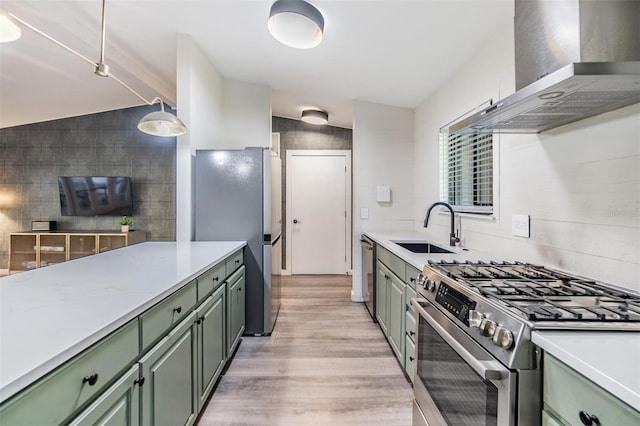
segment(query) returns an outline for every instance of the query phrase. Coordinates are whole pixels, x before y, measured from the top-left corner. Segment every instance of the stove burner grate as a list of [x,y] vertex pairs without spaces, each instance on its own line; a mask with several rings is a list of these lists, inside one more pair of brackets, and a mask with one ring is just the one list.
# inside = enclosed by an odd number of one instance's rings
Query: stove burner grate
[[428,262],[431,267],[443,273],[450,278],[468,286],[483,296],[497,301],[524,318],[533,321],[640,322],[640,296],[612,288],[595,281],[548,269],[544,267],[525,263],[469,262],[455,262]]

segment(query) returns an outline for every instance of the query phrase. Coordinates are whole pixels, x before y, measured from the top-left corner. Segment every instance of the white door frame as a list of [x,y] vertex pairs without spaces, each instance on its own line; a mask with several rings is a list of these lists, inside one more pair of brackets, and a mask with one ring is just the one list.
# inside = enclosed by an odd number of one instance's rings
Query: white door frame
[[291,267],[292,263],[291,250],[292,223],[291,200],[292,193],[291,178],[291,162],[293,157],[297,155],[312,156],[341,156],[345,157],[346,169],[346,198],[345,239],[346,269],[347,275],[352,275],[352,271],[351,267],[352,263],[351,235],[352,223],[352,175],[351,154],[351,150],[286,150],[286,205],[285,207],[287,220],[286,227],[286,257],[286,268],[282,272],[283,275],[291,275]]

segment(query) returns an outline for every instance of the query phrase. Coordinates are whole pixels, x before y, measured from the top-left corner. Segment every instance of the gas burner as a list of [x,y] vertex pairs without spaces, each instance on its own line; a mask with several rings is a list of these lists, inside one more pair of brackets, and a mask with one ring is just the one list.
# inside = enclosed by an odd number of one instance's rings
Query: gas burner
[[512,263],[502,262],[430,262],[428,267],[478,293],[482,297],[496,301],[513,314],[532,322],[629,322],[640,323],[640,295],[614,288],[596,281],[546,268],[542,266],[519,262]]

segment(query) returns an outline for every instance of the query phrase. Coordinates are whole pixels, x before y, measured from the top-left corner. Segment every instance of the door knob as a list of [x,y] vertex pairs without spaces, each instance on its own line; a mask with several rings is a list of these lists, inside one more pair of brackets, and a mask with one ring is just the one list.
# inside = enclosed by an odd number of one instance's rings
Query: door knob
[[293,221],[294,224],[297,224],[298,222],[297,218],[296,220],[295,218]]

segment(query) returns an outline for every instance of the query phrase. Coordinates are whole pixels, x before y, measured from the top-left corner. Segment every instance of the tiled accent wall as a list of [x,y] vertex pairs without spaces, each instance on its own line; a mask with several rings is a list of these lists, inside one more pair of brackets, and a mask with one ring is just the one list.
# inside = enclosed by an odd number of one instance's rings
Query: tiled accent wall
[[[282,204],[283,224],[286,224],[287,219],[286,214],[286,152],[288,149],[297,150],[352,150],[352,130],[344,128],[329,126],[319,126],[310,124],[297,120],[278,117],[272,117],[272,132],[276,133],[280,133],[280,153],[283,167],[282,174]],[[283,268],[287,269],[286,260],[287,241],[286,230],[284,225],[282,230],[283,250],[282,256],[283,262]]]
[[150,112],[158,110],[158,105],[131,108],[8,128],[0,129],[0,270],[8,267],[9,233],[30,230],[32,220],[58,220],[58,230],[119,230],[119,217],[61,217],[57,182],[57,176],[127,176],[131,178],[134,202],[133,229],[146,231],[148,240],[175,240],[175,188],[176,138],[164,138],[147,135],[137,130],[136,125],[140,118]]

